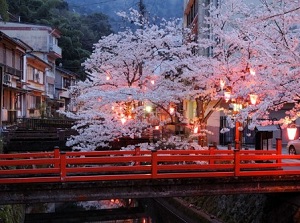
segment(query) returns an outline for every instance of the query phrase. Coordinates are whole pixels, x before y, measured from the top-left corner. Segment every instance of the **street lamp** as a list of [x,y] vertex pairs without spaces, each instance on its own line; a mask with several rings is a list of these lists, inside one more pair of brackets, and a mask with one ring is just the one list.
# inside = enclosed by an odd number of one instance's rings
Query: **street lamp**
[[296,135],[297,130],[297,126],[295,124],[291,124],[288,128],[287,126],[287,132],[289,140],[294,140]]

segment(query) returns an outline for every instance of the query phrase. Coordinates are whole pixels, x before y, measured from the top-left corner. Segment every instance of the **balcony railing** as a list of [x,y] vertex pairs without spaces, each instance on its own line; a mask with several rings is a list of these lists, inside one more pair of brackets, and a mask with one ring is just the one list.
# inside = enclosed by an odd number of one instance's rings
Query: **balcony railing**
[[17,77],[21,78],[22,72],[22,71],[12,67],[6,65],[4,70],[5,72],[6,73]]
[[49,50],[49,52],[53,52],[58,55],[61,56],[62,54],[62,50],[59,46],[52,44],[54,45],[50,45]]
[[28,129],[36,130],[40,130],[62,128],[70,128],[73,126],[74,122],[74,120],[62,119],[52,119],[26,118],[17,118],[17,125],[18,129],[23,129],[30,130]]

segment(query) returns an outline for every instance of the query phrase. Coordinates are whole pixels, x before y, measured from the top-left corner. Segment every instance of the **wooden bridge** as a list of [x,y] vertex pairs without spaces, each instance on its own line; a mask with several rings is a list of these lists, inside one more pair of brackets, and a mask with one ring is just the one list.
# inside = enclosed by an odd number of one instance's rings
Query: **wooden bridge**
[[261,193],[300,192],[300,155],[283,155],[279,143],[277,149],[268,151],[258,150],[218,150],[212,147],[208,150],[149,150],[145,151],[138,148],[132,151],[104,151],[82,152],[60,152],[58,148],[51,152],[26,153],[0,154],[0,204],[15,203],[48,202],[77,201],[118,198],[131,198],[164,197],[244,193]]

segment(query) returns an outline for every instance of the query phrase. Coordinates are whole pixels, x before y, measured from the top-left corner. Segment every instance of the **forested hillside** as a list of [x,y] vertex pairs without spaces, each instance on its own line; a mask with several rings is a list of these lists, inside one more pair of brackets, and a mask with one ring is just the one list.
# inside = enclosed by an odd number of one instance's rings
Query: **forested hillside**
[[10,17],[8,21],[46,25],[58,29],[61,33],[61,37],[59,40],[59,45],[62,49],[62,59],[57,60],[57,65],[61,63],[64,68],[80,74],[83,80],[85,76],[81,65],[85,60],[91,54],[93,45],[95,43],[103,36],[109,35],[112,31],[107,16],[101,13],[80,14],[70,10],[67,2],[63,0],[24,0],[20,1],[12,0],[6,0]]

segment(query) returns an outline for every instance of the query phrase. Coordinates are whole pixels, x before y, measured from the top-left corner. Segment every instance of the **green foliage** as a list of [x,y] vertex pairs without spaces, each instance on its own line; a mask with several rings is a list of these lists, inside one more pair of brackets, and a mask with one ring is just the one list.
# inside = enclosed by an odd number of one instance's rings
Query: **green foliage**
[[8,16],[8,6],[6,0],[0,0],[0,15],[2,19],[2,20],[7,21],[8,21],[9,17]]
[[3,206],[0,206],[0,220],[1,220],[6,223],[16,223],[23,222],[25,217],[25,209],[24,205],[7,205]]
[[62,64],[63,68],[78,73],[85,80],[85,74],[81,65],[90,55],[92,51],[94,43],[98,42],[101,36],[108,35],[112,32],[110,24],[108,22],[108,18],[106,15],[99,13],[95,13],[91,15],[82,15],[69,11],[68,3],[63,0],[24,0],[20,1],[12,0],[7,0],[10,13],[16,15],[16,19],[20,17],[21,22],[25,22],[50,26],[58,29],[61,33],[61,37],[59,40],[59,45],[62,49],[62,58],[57,60],[57,65]]

